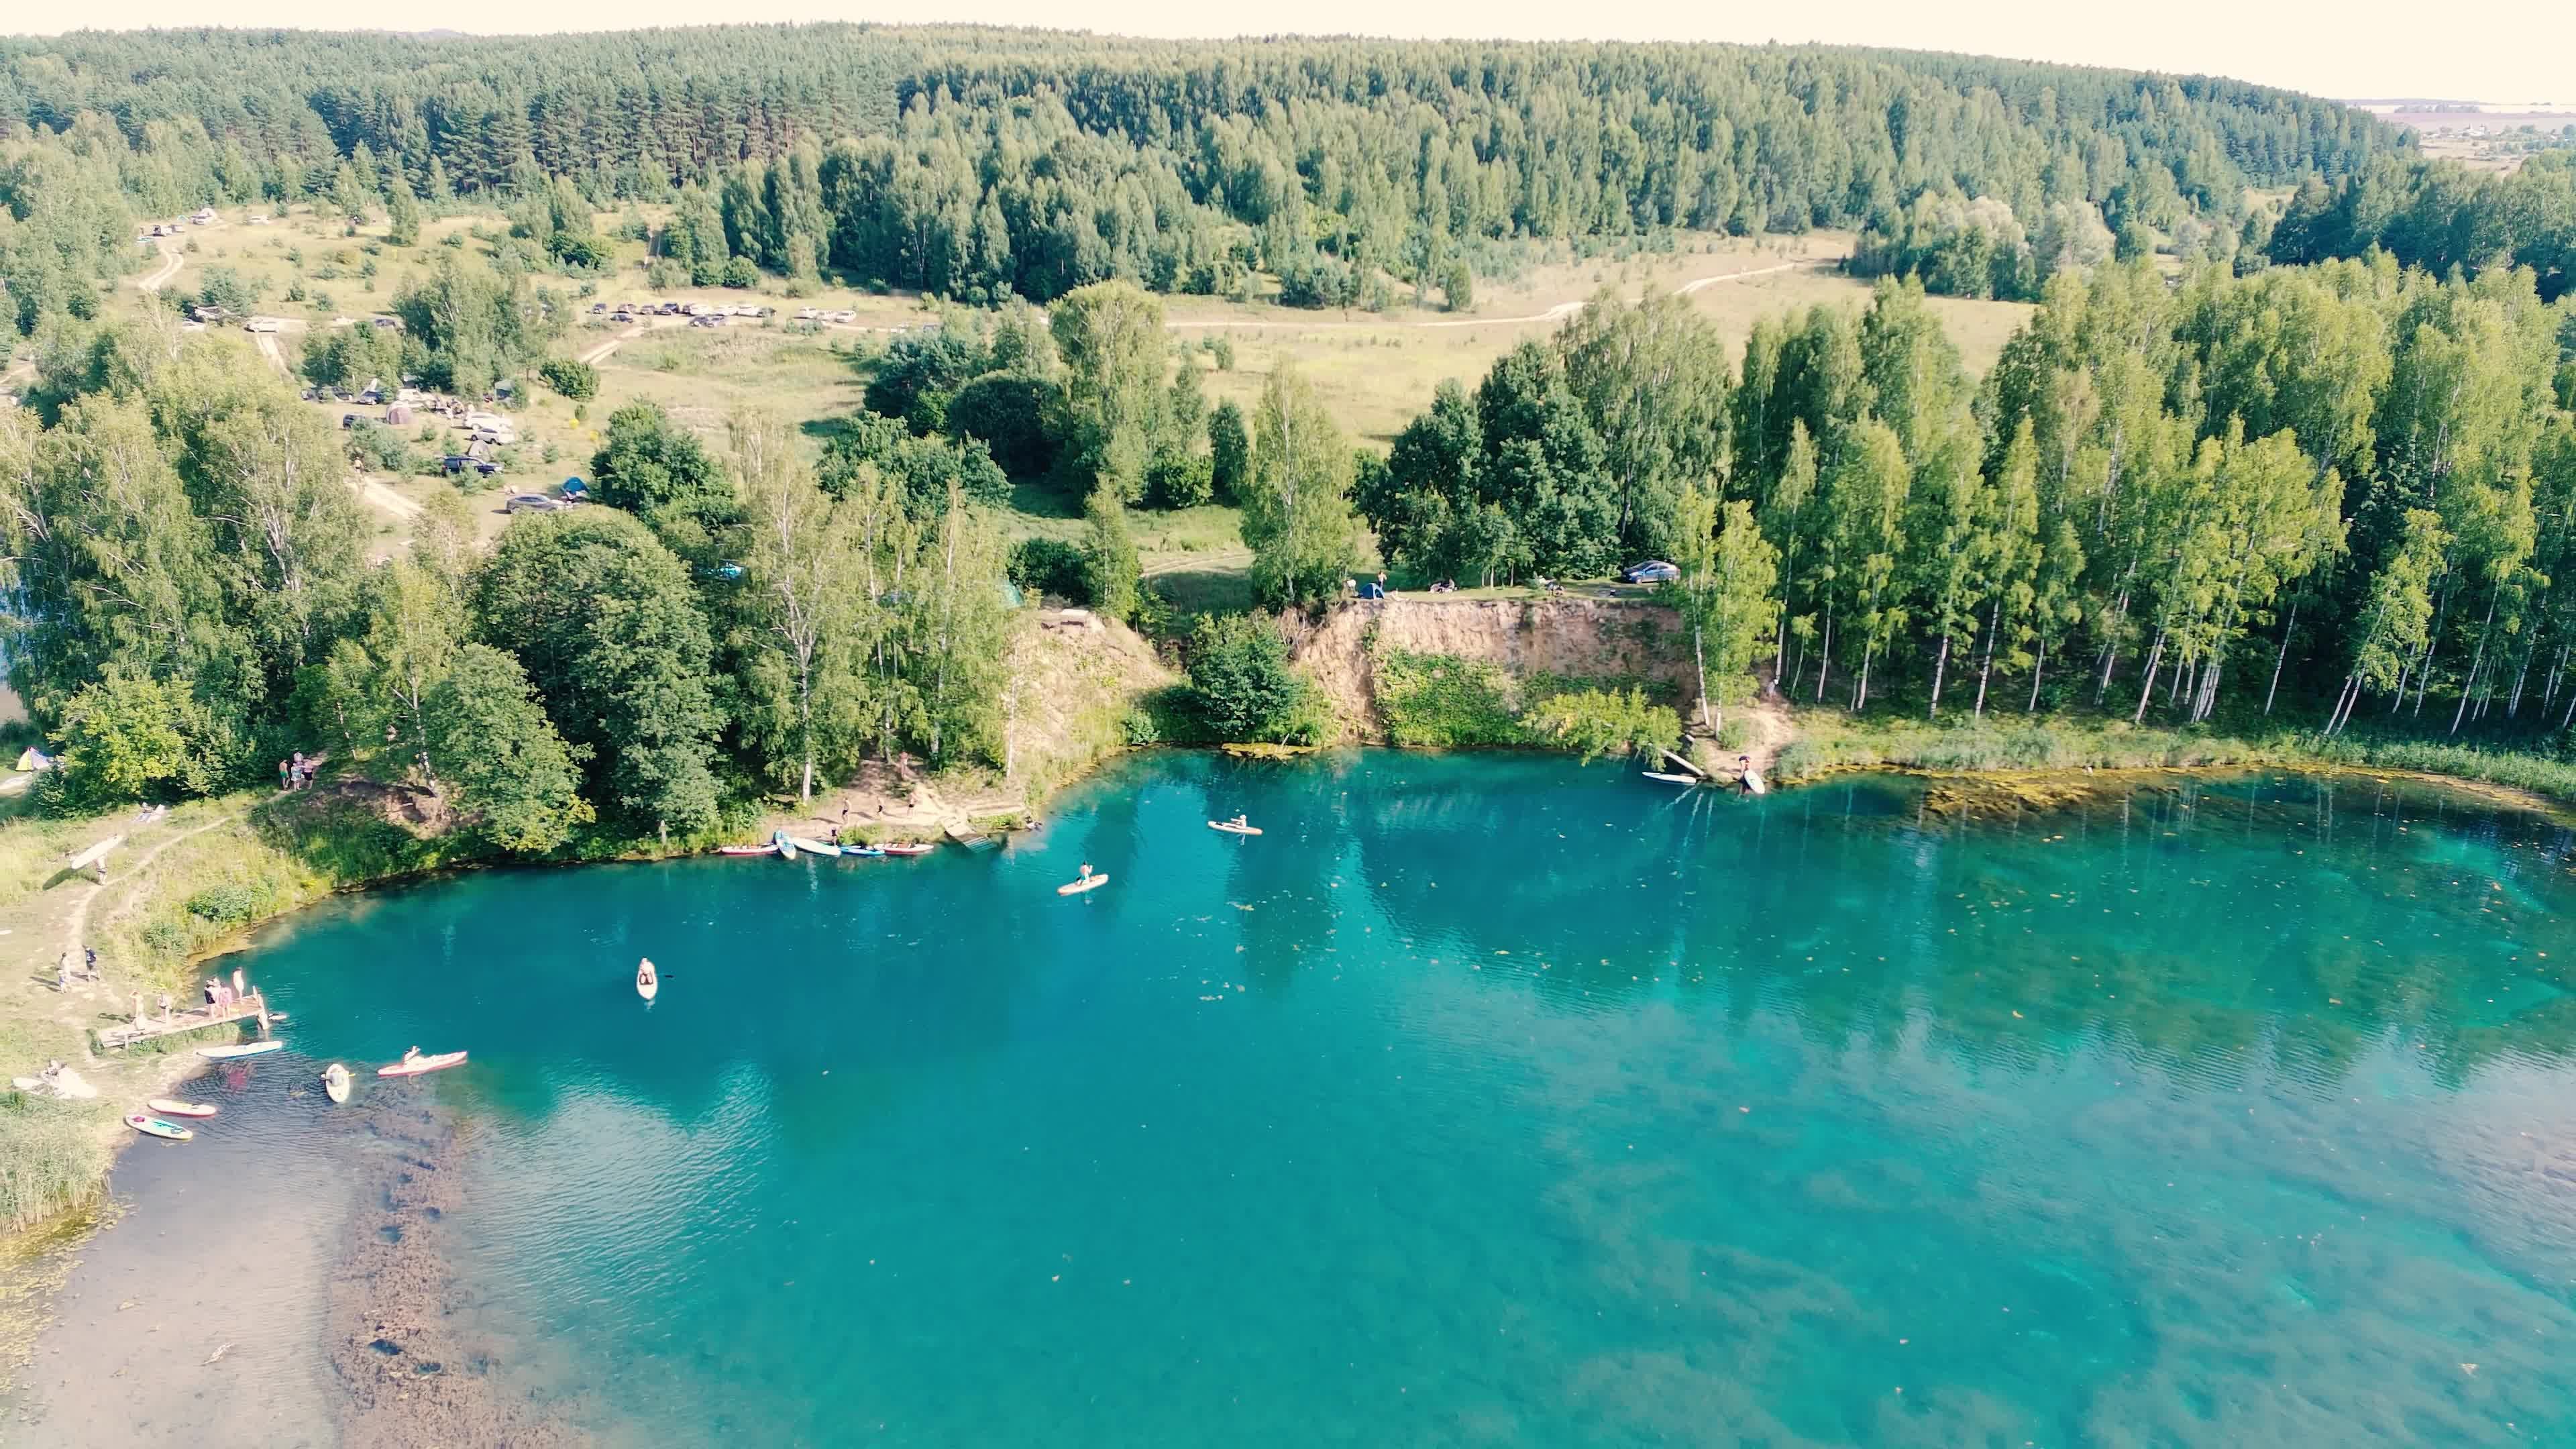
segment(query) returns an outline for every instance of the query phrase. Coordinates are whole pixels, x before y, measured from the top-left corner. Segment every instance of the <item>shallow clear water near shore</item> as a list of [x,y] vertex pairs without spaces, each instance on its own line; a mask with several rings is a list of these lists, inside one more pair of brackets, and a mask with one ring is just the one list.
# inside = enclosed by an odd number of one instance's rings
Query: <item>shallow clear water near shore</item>
[[[293,1020],[293,1051],[191,1089],[228,1105],[201,1141],[119,1174],[138,1209],[91,1256],[150,1253],[125,1235],[174,1193],[315,1232],[314,1178],[345,1174],[358,1117],[275,1089],[326,1061],[470,1047],[468,1068],[412,1083],[360,1081],[362,1098],[436,1101],[460,1123],[444,1251],[514,1393],[534,1369],[581,1383],[577,1428],[610,1443],[1231,1444],[2569,1442],[2576,1426],[2576,1158],[2571,839],[2559,828],[2431,791],[2290,775],[2136,790],[2078,809],[1968,822],[1929,814],[1914,783],[1866,777],[1747,802],[1548,758],[1365,753],[1280,765],[1165,752],[1134,758],[1061,801],[1051,827],[1000,854],[906,861],[740,860],[473,875],[339,901],[264,934],[247,966]],[[1113,883],[1078,900],[1053,894],[1086,861]],[[649,1009],[631,989],[639,953],[665,972]],[[1204,826],[1241,810],[1267,833],[1242,840]]]

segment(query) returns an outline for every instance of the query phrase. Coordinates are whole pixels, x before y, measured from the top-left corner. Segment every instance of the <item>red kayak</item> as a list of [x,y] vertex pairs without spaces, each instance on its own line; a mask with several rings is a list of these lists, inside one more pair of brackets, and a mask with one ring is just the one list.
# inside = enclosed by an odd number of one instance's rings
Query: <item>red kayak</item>
[[465,1050],[431,1055],[410,1055],[400,1062],[379,1068],[379,1077],[401,1077],[414,1076],[447,1069],[465,1063],[468,1054]]

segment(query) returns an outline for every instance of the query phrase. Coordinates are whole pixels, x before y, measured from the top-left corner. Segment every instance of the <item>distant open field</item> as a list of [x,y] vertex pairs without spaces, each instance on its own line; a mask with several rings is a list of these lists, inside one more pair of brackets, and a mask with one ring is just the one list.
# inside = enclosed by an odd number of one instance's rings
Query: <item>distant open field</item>
[[[1485,298],[1466,316],[1409,310],[1380,317],[1361,312],[1319,313],[1182,298],[1168,306],[1174,330],[1184,336],[1226,337],[1237,349],[1237,368],[1208,376],[1211,395],[1249,402],[1281,359],[1291,359],[1320,389],[1345,426],[1357,436],[1384,443],[1427,406],[1440,380],[1454,377],[1471,386],[1498,357],[1523,340],[1551,335],[1580,303],[1605,286],[1626,297],[1686,289],[1695,308],[1714,319],[1738,355],[1754,319],[1818,305],[1865,306],[1870,284],[1833,270],[1851,248],[1848,234],[1817,233],[1797,238],[1691,238],[1682,252],[1534,268],[1528,277]],[[2033,308],[2025,304],[1936,298],[1931,300],[1972,373],[1982,374]]]
[[[585,471],[606,419],[621,404],[650,399],[715,441],[735,408],[757,404],[801,424],[818,446],[830,423],[860,406],[868,360],[893,332],[936,321],[938,308],[920,297],[827,286],[795,295],[776,277],[753,289],[647,289],[643,245],[624,241],[608,274],[567,284],[576,312],[565,350],[600,367],[601,394],[581,408],[535,384],[514,412],[521,441],[504,476],[460,484],[437,476],[353,473],[350,485],[370,512],[379,556],[402,548],[425,500],[462,486],[486,537],[506,525],[502,500]],[[1229,342],[1235,365],[1221,371],[1209,346],[1189,352],[1213,396],[1251,403],[1273,370],[1291,360],[1316,384],[1354,438],[1382,445],[1426,406],[1443,378],[1473,384],[1497,357],[1524,340],[1547,336],[1603,288],[1630,299],[1651,292],[1683,292],[1738,351],[1754,319],[1823,305],[1864,306],[1870,287],[1835,270],[1853,243],[1849,234],[1821,232],[1799,237],[1678,236],[1668,247],[1580,256],[1561,243],[1524,243],[1507,278],[1479,278],[1476,304],[1463,314],[1403,301],[1387,312],[1312,311],[1194,297],[1164,299],[1172,333],[1183,343]],[[339,222],[294,209],[254,225],[257,208],[236,208],[168,243],[180,266],[156,261],[145,273],[179,297],[194,297],[209,266],[231,267],[259,293],[257,310],[289,320],[282,336],[209,335],[244,349],[244,364],[292,370],[306,339],[383,309],[403,284],[456,252],[480,252],[506,225],[497,214],[463,214],[429,222],[418,246],[391,246],[380,221],[349,238]],[[1140,511],[1132,519],[1144,565],[1165,593],[1185,604],[1235,602],[1247,563],[1234,510],[1214,506],[1169,514]],[[1972,373],[1982,373],[2032,309],[2024,304],[1932,299]],[[768,305],[776,315],[701,329],[666,317],[613,326],[605,313],[622,302],[664,301]],[[1009,524],[1015,535],[1076,536],[1079,503],[1033,483],[1020,488]],[[853,322],[820,327],[789,320],[802,306],[853,312]],[[343,412],[378,417],[382,411],[324,399],[313,404],[336,424]],[[403,431],[424,458],[446,450],[450,437]]]
[[[1480,280],[1476,305],[1464,315],[1403,304],[1387,312],[1312,311],[1190,297],[1165,300],[1173,332],[1182,339],[1227,338],[1238,364],[1222,374],[1202,352],[1213,394],[1249,400],[1281,359],[1292,359],[1317,383],[1353,435],[1383,442],[1426,405],[1439,380],[1455,377],[1472,384],[1495,358],[1524,339],[1548,335],[1580,303],[1606,286],[1624,296],[1683,289],[1738,347],[1754,318],[1820,304],[1862,305],[1868,285],[1832,269],[1852,245],[1848,234],[1821,232],[1799,237],[1735,238],[1684,233],[1668,250],[1578,258],[1558,244],[1528,243],[1518,276]],[[643,286],[643,245],[624,241],[609,274],[571,285],[578,311],[568,350],[599,361],[604,394],[576,424],[569,407],[541,392],[521,431],[586,453],[606,412],[635,397],[657,400],[697,427],[714,429],[739,402],[757,402],[804,421],[855,408],[863,380],[854,359],[888,332],[936,320],[937,309],[918,297],[823,286],[797,297],[777,278],[752,291],[716,288],[655,292]],[[405,281],[428,270],[457,236],[463,250],[481,250],[473,231],[495,234],[505,225],[496,213],[456,215],[428,223],[416,247],[391,246],[380,221],[347,238],[339,222],[294,209],[254,226],[255,208],[234,208],[176,242],[183,266],[167,285],[175,295],[193,295],[207,267],[228,266],[258,290],[259,309],[315,328],[381,310]],[[712,330],[660,325],[613,328],[590,305],[643,301],[760,302],[780,315]],[[1933,299],[1973,372],[1983,372],[2031,308],[2020,304]],[[810,335],[784,320],[801,305],[852,311],[856,322]],[[602,216],[603,234],[619,219]]]

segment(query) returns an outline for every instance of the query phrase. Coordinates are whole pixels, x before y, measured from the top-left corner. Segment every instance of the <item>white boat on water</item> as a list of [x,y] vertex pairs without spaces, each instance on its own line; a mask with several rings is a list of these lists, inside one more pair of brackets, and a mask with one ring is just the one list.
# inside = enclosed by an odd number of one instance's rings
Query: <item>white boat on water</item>
[[648,1003],[652,1002],[658,993],[659,985],[658,972],[649,958],[642,958],[636,973],[636,989],[640,997]]
[[282,1050],[285,1044],[281,1041],[270,1040],[198,1048],[198,1055],[209,1060],[229,1060],[249,1057]]
[[467,1051],[459,1051],[424,1055],[409,1051],[401,1061],[378,1069],[378,1077],[399,1077],[420,1075],[447,1069],[461,1064],[467,1060]]
[[351,1074],[344,1064],[334,1062],[327,1067],[322,1078],[326,1093],[331,1101],[337,1104],[344,1104],[349,1098],[351,1086]]

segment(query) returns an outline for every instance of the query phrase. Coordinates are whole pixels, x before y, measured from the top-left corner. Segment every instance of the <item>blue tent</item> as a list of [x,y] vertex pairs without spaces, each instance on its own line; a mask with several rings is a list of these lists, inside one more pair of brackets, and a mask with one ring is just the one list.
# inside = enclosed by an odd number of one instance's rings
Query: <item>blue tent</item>
[[585,481],[577,476],[565,478],[561,490],[562,496],[568,499],[586,499],[590,495]]

